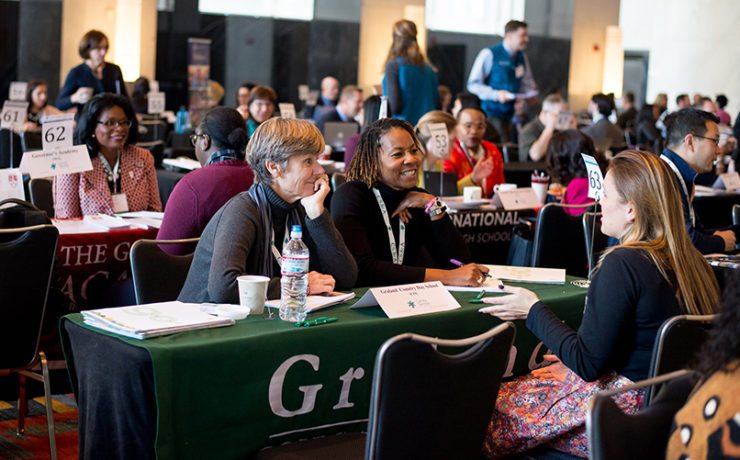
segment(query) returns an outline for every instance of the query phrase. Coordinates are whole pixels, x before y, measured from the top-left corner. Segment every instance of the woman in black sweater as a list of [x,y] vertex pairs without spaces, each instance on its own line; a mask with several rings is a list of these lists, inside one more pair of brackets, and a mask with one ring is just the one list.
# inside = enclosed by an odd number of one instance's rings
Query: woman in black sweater
[[470,263],[456,269],[451,259],[467,262],[471,259],[465,242],[445,212],[446,208],[437,198],[416,186],[423,153],[410,124],[399,119],[380,119],[365,129],[348,171],[348,181],[338,189],[333,198],[331,208],[335,224],[358,265],[358,286],[371,286],[404,284],[438,280],[448,285],[479,286],[483,281],[486,267]]
[[[646,378],[657,330],[667,318],[680,314],[712,314],[719,302],[719,288],[710,267],[690,242],[680,213],[681,201],[670,171],[657,157],[643,152],[626,151],[612,160],[604,182],[601,232],[620,240],[620,244],[607,250],[601,258],[589,289],[582,323],[577,331],[568,327],[528,289],[505,286],[501,292],[510,294],[483,300],[494,305],[480,310],[505,320],[526,319],[526,325],[553,353],[544,357],[551,365],[533,371],[531,375],[505,384],[501,391],[511,400],[537,385],[533,380],[547,381],[549,395],[557,395],[560,389],[577,385],[586,403],[591,390],[598,390],[600,385],[618,385]],[[514,420],[520,415],[507,412],[508,403],[498,404],[486,444],[486,452],[491,459],[511,451],[513,440],[499,434],[511,424],[522,424]],[[569,436],[585,438],[581,428],[585,413],[571,408],[572,426],[569,432],[561,433],[558,447],[580,445],[575,438],[570,444],[561,441]],[[515,441],[528,449],[542,442],[541,438]],[[533,432],[540,428],[530,424]],[[639,404],[640,397],[632,400]],[[585,453],[577,450],[570,453]]]

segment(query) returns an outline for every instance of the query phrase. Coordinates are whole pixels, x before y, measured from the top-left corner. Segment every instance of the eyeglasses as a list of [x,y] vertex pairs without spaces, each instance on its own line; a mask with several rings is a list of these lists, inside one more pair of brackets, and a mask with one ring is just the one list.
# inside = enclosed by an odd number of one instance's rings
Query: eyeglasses
[[132,125],[132,121],[127,119],[119,120],[107,119],[109,120],[103,120],[96,122],[99,124],[104,126],[109,129],[117,127],[121,127],[130,128]]
[[717,145],[719,145],[720,141],[720,138],[718,137],[716,138],[703,136],[695,134],[691,134],[695,137],[696,137],[712,141],[713,142]]
[[193,134],[189,136],[191,143],[195,148],[196,144],[197,143],[199,138],[204,137],[202,138],[206,138],[209,136],[206,134],[200,133],[202,134]]

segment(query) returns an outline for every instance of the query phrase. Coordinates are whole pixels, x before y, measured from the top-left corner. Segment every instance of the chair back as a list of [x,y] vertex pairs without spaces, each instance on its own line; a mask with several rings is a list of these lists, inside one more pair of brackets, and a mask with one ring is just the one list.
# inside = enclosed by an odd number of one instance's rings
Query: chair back
[[46,212],[49,218],[54,218],[53,182],[54,181],[44,178],[35,178],[30,180],[29,187],[30,200],[33,205]]
[[161,169],[163,166],[163,161],[165,154],[165,142],[161,140],[156,140],[149,142],[137,142],[136,145],[149,151],[152,155],[154,160],[155,168]]
[[336,192],[339,186],[343,184],[347,181],[347,177],[345,173],[339,172],[334,172],[331,177],[331,185],[332,191]]
[[176,300],[183,286],[193,259],[193,253],[185,255],[171,255],[162,250],[160,245],[179,244],[191,244],[199,242],[199,238],[176,240],[154,240],[144,239],[136,241],[131,247],[130,258],[136,300],[137,304],[142,304]]
[[0,229],[0,290],[2,297],[0,304],[0,321],[3,325],[3,331],[0,335],[0,369],[11,369],[24,368],[32,364],[36,359],[40,335],[43,322],[59,234],[57,228],[51,225]]
[[582,217],[585,248],[588,264],[588,273],[590,274],[593,269],[596,265],[601,254],[608,247],[608,237],[601,232],[601,212],[585,212]]
[[24,131],[21,138],[22,148],[24,152],[30,151],[41,150],[43,146],[42,141],[42,136],[40,131]]
[[[653,377],[686,368],[701,349],[707,338],[716,315],[681,315],[670,318],[663,323],[657,333],[648,376]],[[646,404],[650,403],[660,389],[660,385],[654,385],[651,390],[646,396]]]
[[143,142],[149,142],[160,141],[164,143],[167,138],[167,122],[158,118],[153,119],[149,118],[144,118],[139,124],[138,141]]
[[[391,458],[458,459],[478,459],[503,375],[505,371],[515,333],[514,325],[507,322],[478,336],[461,340],[445,340],[405,333],[392,338],[383,344],[377,354],[373,380],[365,458],[371,460]],[[451,355],[440,352],[436,347],[466,347],[462,353]]]
[[[700,378],[697,372],[682,370],[647,380],[612,391],[600,392],[593,398],[586,420],[586,428],[591,460],[610,460],[635,458],[665,458],[665,453],[675,413],[684,405]],[[642,409],[636,415],[626,415],[611,398],[615,394],[630,390],[645,388],[663,383],[663,387],[651,405]]]
[[539,213],[536,226],[532,252],[532,267],[563,268],[568,274],[583,277],[588,276],[588,262],[584,232],[582,220],[582,216],[571,216],[564,211],[565,208],[574,208],[588,210],[594,206],[592,204],[580,205],[566,205],[551,203],[544,206]]
[[740,225],[740,204],[734,204],[732,208],[732,217],[733,225]]
[[23,152],[21,138],[18,134],[6,128],[2,128],[0,131],[0,169],[9,168],[17,168],[20,164],[21,159]]

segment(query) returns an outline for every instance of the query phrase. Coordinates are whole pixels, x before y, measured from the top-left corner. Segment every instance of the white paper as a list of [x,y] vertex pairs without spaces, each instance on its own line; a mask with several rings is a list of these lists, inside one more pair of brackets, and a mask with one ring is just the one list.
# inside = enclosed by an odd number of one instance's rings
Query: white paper
[[298,86],[298,94],[299,100],[304,101],[306,101],[309,97],[309,91],[310,93],[309,85],[303,84],[299,85]]
[[586,166],[589,182],[588,197],[595,199],[596,201],[600,200],[603,186],[603,177],[597,161],[592,156],[582,153],[582,157]]
[[27,118],[28,102],[22,101],[16,101],[6,100],[0,115],[0,127],[10,129],[16,131],[21,131]]
[[26,100],[27,86],[27,82],[15,81],[10,83],[9,92],[9,99],[16,101],[22,101]]
[[202,165],[198,161],[185,157],[180,158],[167,158],[163,159],[163,164],[174,167],[189,170],[200,169]]
[[56,176],[64,174],[70,174],[93,170],[87,148],[84,144],[75,146],[48,151],[44,150],[40,151],[30,151],[25,153],[21,159],[20,169],[24,173],[29,174],[31,178]]
[[24,192],[22,175],[17,167],[10,169],[0,169],[0,200],[4,200],[10,198],[15,198],[25,200],[25,194]]
[[281,118],[288,119],[295,119],[296,117],[295,108],[294,104],[290,103],[279,103],[278,105],[280,110]]
[[152,91],[147,94],[147,112],[150,114],[160,114],[165,111],[165,93]]
[[721,174],[720,177],[721,177],[727,191],[732,191],[740,189],[740,175],[736,171],[734,172]]
[[388,118],[388,97],[384,96],[381,96],[381,103],[379,111],[379,117],[377,118],[381,119]]
[[413,316],[452,310],[461,308],[459,304],[445,288],[439,280],[434,282],[410,284],[375,288],[369,289],[363,297],[350,308],[355,309],[379,305],[390,319]]
[[542,205],[535,191],[531,188],[517,188],[517,189],[505,191],[499,190],[494,197],[501,201],[501,204],[506,211],[529,209],[533,209],[541,207]]
[[489,274],[493,277],[486,280],[483,286],[488,287],[497,286],[499,280],[533,283],[552,284],[564,284],[566,276],[565,269],[533,267],[505,266],[503,265],[485,265],[489,270]]
[[151,219],[162,220],[165,212],[147,211],[134,211],[132,212],[127,212],[118,214],[119,217],[128,218],[147,218]]
[[449,136],[446,125],[443,123],[430,123],[428,126],[433,143],[433,147],[432,154],[438,158],[445,158],[448,153]]
[[[349,293],[333,292],[327,295],[310,295],[306,297],[306,312],[310,313],[335,305],[343,303],[355,297],[354,291]],[[280,299],[276,299],[274,300],[270,300],[265,303],[265,307],[276,308],[276,309],[280,307]]]
[[60,235],[69,234],[77,234],[100,233],[106,232],[107,229],[103,230],[99,227],[91,224],[81,219],[52,219],[52,223],[59,231]]
[[477,287],[463,286],[445,286],[448,291],[453,292],[479,292],[484,291],[492,293],[501,292],[498,287],[502,282],[501,280],[494,278],[487,278],[482,285]]
[[45,117],[42,121],[42,147],[44,151],[47,151],[59,148],[73,147],[74,114],[63,114],[59,115]]
[[103,231],[118,229],[127,229],[131,227],[131,222],[122,218],[111,216],[104,214],[96,214],[94,215],[87,215],[83,216],[83,221],[90,225]]

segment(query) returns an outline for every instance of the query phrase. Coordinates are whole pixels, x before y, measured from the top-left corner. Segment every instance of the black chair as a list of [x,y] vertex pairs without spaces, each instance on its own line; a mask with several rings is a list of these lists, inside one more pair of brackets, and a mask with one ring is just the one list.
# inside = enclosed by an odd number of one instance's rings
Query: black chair
[[153,157],[154,158],[155,168],[160,169],[163,167],[163,160],[165,156],[165,145],[164,141],[156,140],[157,141],[145,142],[137,142],[136,146],[149,150]]
[[541,209],[537,220],[532,252],[532,267],[563,268],[567,274],[584,277],[588,275],[588,262],[584,232],[582,220],[582,216],[572,216],[564,212],[563,208],[575,208],[589,211],[594,205],[564,205],[556,203],[551,203],[546,205]]
[[149,142],[160,141],[164,143],[167,139],[168,132],[167,131],[167,122],[159,118],[152,118],[146,117],[141,120],[138,125],[139,128],[138,133],[138,142]]
[[[693,371],[682,370],[610,391],[598,393],[591,402],[589,413],[586,419],[586,427],[591,460],[635,459],[640,458],[650,459],[665,458],[665,453],[675,413],[685,404],[692,391],[700,380],[700,375]],[[649,406],[642,409],[635,415],[625,415],[612,399],[614,395],[628,390],[645,388],[663,383],[663,388]]]
[[347,181],[346,176],[346,174],[341,172],[334,172],[331,177],[331,188],[335,193],[339,186],[343,184]]
[[[365,456],[369,460],[394,458],[457,459],[478,459],[501,381],[509,359],[509,351],[515,335],[514,324],[506,322],[478,336],[460,340],[447,340],[410,334],[404,334],[391,338],[383,344],[378,352],[374,371]],[[455,355],[440,352],[437,347],[462,347],[466,350]]]
[[137,304],[144,304],[175,300],[178,296],[186,279],[193,257],[193,253],[181,256],[168,254],[161,249],[160,245],[181,244],[192,244],[194,249],[200,238],[176,240],[154,240],[144,239],[136,241],[131,247],[130,258],[135,295]]
[[596,265],[601,254],[608,246],[608,237],[601,232],[601,212],[587,212],[583,214],[583,226],[585,249],[588,262],[588,273],[590,274],[593,269]]
[[[670,318],[663,323],[657,333],[649,370],[649,378],[686,368],[697,354],[708,337],[708,333],[712,326],[716,315],[681,315]],[[655,397],[661,386],[655,385],[646,396],[646,404],[649,404],[650,400]]]
[[17,168],[20,164],[21,159],[23,152],[21,137],[16,133],[3,127],[0,131],[0,169],[5,168]]
[[42,144],[42,139],[40,131],[24,131],[22,135],[21,140],[23,152],[41,150],[43,145]]
[[[0,306],[0,314],[2,318],[3,332],[0,336],[0,369],[19,374],[18,425],[18,435],[22,435],[25,429],[24,418],[27,412],[26,386],[25,382],[27,377],[43,383],[45,399],[51,458],[56,459],[55,433],[48,365],[44,352],[38,349],[58,240],[58,230],[53,225],[37,225],[37,226],[6,229],[0,229],[0,291],[3,297]],[[40,363],[40,373],[36,372]]]
[[29,188],[30,201],[37,207],[46,212],[49,218],[54,218],[53,182],[53,181],[45,178],[30,179]]

